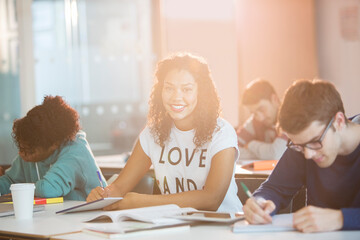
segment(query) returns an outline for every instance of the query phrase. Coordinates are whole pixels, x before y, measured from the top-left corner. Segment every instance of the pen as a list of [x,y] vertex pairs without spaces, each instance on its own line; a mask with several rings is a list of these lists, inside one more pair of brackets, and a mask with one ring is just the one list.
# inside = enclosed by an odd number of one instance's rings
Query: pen
[[97,173],[99,180],[101,188],[104,188],[104,185],[103,185],[101,176],[99,170],[97,170]]
[[244,191],[249,198],[253,198],[256,204],[262,208],[253,196],[249,189],[247,187],[243,182],[240,182],[241,185]]

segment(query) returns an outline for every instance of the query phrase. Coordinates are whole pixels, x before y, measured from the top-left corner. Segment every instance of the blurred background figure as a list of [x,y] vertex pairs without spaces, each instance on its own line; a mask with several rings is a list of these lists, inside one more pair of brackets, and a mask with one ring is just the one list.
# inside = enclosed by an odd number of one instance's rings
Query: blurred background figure
[[268,81],[261,79],[256,79],[248,84],[243,94],[242,103],[249,111],[251,115],[244,124],[237,129],[238,141],[240,152],[240,159],[265,159],[276,160],[280,159],[286,148],[287,139],[285,135],[279,135],[275,128],[280,101],[272,85]]

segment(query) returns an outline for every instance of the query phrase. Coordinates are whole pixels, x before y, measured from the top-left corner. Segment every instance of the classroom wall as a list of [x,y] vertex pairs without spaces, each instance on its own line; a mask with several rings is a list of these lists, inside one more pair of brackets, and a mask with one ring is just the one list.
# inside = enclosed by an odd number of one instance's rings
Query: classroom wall
[[351,116],[360,112],[357,98],[360,88],[360,0],[316,0],[317,39],[320,77],[334,83],[342,96],[346,113]]
[[161,3],[162,43],[161,57],[165,57],[170,53],[180,51],[189,51],[201,56],[205,57],[210,67],[221,101],[223,112],[223,117],[228,120],[231,124],[236,125],[238,121],[238,63],[235,20],[235,1],[231,0],[163,0]]
[[[239,47],[239,102],[245,85],[254,79],[260,77],[269,80],[274,86],[280,97],[293,81],[300,78],[313,78],[318,76],[316,51],[315,28],[314,4],[313,0],[294,0],[290,1],[286,0],[237,0],[237,12],[238,34],[237,36]],[[242,122],[246,118],[248,113],[240,106],[239,113],[239,121]]]

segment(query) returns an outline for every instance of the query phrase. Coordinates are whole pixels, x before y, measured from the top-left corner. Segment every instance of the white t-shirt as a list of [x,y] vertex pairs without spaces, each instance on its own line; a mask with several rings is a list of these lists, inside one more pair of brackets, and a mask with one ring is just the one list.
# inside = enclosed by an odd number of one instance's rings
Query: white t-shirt
[[182,131],[173,126],[170,133],[169,140],[165,143],[165,147],[161,148],[155,141],[148,126],[142,131],[139,138],[141,146],[146,155],[149,156],[153,164],[157,183],[162,194],[172,194],[192,190],[201,190],[204,186],[210,169],[213,156],[220,151],[232,147],[236,149],[236,155],[234,159],[234,169],[233,174],[229,188],[223,201],[218,209],[219,212],[237,212],[242,210],[242,205],[237,195],[237,186],[234,178],[235,164],[239,154],[236,131],[225,119],[217,118],[218,130],[214,131],[211,142],[207,142],[196,151],[196,147],[193,141],[195,130],[186,131]]

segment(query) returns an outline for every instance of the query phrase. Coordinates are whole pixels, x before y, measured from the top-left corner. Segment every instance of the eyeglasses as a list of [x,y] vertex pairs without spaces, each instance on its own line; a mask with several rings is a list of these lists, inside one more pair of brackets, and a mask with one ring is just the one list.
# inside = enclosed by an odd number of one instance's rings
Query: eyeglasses
[[330,121],[322,134],[318,140],[317,140],[302,144],[295,144],[290,140],[288,140],[287,147],[294,150],[299,152],[303,152],[304,150],[304,148],[306,148],[314,150],[318,150],[322,148],[323,147],[322,142],[328,130],[331,126],[333,122],[335,117],[333,117]]

